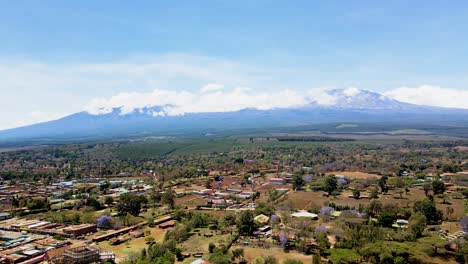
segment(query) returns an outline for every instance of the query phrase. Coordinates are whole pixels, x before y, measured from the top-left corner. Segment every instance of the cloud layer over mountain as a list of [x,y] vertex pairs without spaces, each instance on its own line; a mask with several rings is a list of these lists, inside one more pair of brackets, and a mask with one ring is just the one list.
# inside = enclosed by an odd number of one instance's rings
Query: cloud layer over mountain
[[[177,115],[190,112],[232,111],[247,108],[267,109],[283,107],[298,107],[314,102],[323,105],[335,105],[336,97],[327,93],[322,89],[307,89],[307,87],[343,87],[354,86],[366,89],[373,89],[399,101],[434,106],[468,108],[468,91],[427,85],[401,86],[406,83],[418,83],[398,79],[391,84],[383,84],[379,81],[364,83],[358,80],[367,78],[372,73],[362,76],[350,69],[349,76],[338,78],[332,74],[325,76],[315,69],[258,65],[208,57],[177,54],[170,54],[162,56],[102,62],[66,63],[45,63],[36,61],[10,60],[0,60],[0,94],[5,111],[0,112],[0,129],[11,128],[51,120],[84,110],[97,114],[108,112],[114,107],[123,107],[123,112],[130,112],[145,106],[166,105],[165,114]],[[358,89],[350,88],[345,90],[348,96],[353,95]],[[240,88],[235,87],[252,87],[252,89]]]
[[438,87],[439,86],[423,85],[418,87],[402,87],[390,90],[384,93],[385,95],[400,101],[405,102],[422,105],[426,105],[444,107],[459,108],[463,108],[468,109],[468,90],[461,90]]
[[282,90],[268,93],[264,92],[257,92],[249,88],[239,87],[232,89],[226,89],[222,84],[207,84],[201,88],[199,92],[177,91],[158,89],[145,93],[121,93],[109,98],[97,98],[91,101],[86,107],[86,111],[94,115],[111,113],[114,109],[119,108],[121,114],[129,114],[147,108],[158,107],[158,110],[152,110],[151,114],[155,116],[164,115],[172,116],[190,113],[223,112],[236,111],[248,108],[254,108],[260,110],[266,110],[278,108],[297,108],[312,104],[325,107],[330,106],[341,108],[399,108],[404,107],[399,101],[422,105],[443,106],[450,106],[456,108],[468,108],[468,92],[429,86],[425,86],[414,88],[403,87],[388,91],[383,95],[362,90],[353,87],[344,89],[313,89],[302,93],[294,90]]
[[310,102],[310,100],[297,92],[292,90],[285,90],[274,93],[255,93],[248,88],[238,87],[231,90],[221,91],[222,86],[215,84],[209,84],[201,88],[199,93],[184,91],[174,91],[159,89],[146,93],[121,93],[109,98],[102,98],[94,99],[85,109],[92,114],[104,114],[112,112],[114,108],[120,108],[122,114],[127,114],[144,108],[148,108],[157,106],[163,108],[161,111],[152,113],[155,115],[180,115],[188,113],[221,112],[235,111],[248,108],[255,108],[261,110],[266,110],[276,108],[290,108],[303,106]]

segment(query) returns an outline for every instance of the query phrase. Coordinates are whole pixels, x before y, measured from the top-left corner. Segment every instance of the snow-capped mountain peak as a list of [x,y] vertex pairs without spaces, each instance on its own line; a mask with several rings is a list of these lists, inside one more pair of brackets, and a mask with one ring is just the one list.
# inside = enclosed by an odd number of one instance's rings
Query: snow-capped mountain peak
[[96,102],[97,112],[84,111],[57,120],[9,130],[0,131],[0,141],[43,138],[48,139],[64,138],[71,139],[89,137],[102,138],[123,137],[144,134],[157,134],[178,133],[190,131],[220,131],[232,129],[244,129],[300,126],[319,123],[348,122],[399,122],[403,121],[434,123],[434,122],[457,123],[467,119],[468,110],[414,105],[398,101],[375,92],[353,88],[346,89],[332,89],[313,94],[288,91],[277,95],[261,94],[252,96],[241,91],[229,93],[214,92],[197,96],[187,93],[173,93],[156,91],[146,96],[131,96],[123,95],[110,101]]
[[317,104],[340,109],[408,109],[413,108],[413,105],[406,103],[401,102],[378,93],[366,90],[359,89],[355,88],[348,88],[344,89],[331,89],[324,91],[329,98],[329,102],[326,104],[322,104],[316,101]]

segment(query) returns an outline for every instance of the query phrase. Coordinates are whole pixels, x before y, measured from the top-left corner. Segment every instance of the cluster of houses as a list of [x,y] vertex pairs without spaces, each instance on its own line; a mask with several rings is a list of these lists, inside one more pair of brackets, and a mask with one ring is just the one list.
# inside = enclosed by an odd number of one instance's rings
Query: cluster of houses
[[256,193],[252,191],[245,191],[238,189],[232,189],[228,188],[223,191],[219,191],[211,189],[197,190],[192,190],[192,194],[203,196],[205,198],[207,205],[210,205],[214,208],[228,208],[226,207],[234,206],[239,204],[235,198],[242,200],[251,199]]
[[69,225],[67,226],[62,224],[49,222],[50,221],[32,220],[20,220],[15,218],[4,221],[0,223],[0,230],[6,231],[17,232],[21,232],[37,234],[44,235],[65,237],[72,238],[77,238],[97,232],[97,228],[96,224],[91,224]]
[[70,244],[68,241],[57,240],[51,237],[36,235],[25,235],[12,232],[2,232],[2,241],[0,253],[0,264],[15,263],[39,263],[33,261],[35,258],[40,257],[47,253],[64,247]]

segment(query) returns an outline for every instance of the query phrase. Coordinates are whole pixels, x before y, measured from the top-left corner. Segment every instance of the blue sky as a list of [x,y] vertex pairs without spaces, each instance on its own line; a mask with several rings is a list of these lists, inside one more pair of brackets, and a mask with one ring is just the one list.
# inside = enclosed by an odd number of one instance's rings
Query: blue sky
[[0,129],[47,120],[85,109],[95,98],[109,98],[123,92],[147,93],[157,89],[195,92],[209,84],[220,84],[227,90],[239,87],[249,87],[253,93],[279,93],[289,88],[299,93],[326,87],[355,87],[377,91],[405,101],[455,107],[465,107],[463,99],[468,100],[468,5],[465,1],[269,1],[264,0],[210,1],[4,1],[0,3],[0,90],[5,111],[0,116]]

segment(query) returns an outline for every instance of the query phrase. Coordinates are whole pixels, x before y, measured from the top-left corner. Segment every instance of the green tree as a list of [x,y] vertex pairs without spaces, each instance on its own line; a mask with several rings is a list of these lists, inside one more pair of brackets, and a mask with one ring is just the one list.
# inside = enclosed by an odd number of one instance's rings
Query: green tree
[[301,189],[305,182],[302,176],[297,174],[295,176],[294,174],[292,181],[293,185],[293,189],[296,190]]
[[252,211],[248,210],[249,211],[242,211],[239,216],[237,220],[237,225],[240,234],[248,236],[252,235],[256,227],[255,221],[254,220],[254,216]]
[[210,242],[208,246],[209,252],[209,253],[213,253],[216,247],[214,243]]
[[331,244],[330,243],[325,232],[321,232],[317,234],[316,239],[315,237],[318,246],[319,252],[323,254],[325,251],[325,250],[329,248]]
[[[147,250],[147,260],[149,260],[149,262],[142,262],[145,263],[154,263],[167,264],[171,264],[175,262],[175,254],[169,249],[172,249],[164,244],[156,243],[151,243]],[[172,250],[176,251],[173,247]]]
[[87,205],[94,208],[95,210],[99,210],[101,208],[101,204],[100,203],[97,199],[93,198],[89,198],[88,200],[88,204]]
[[253,264],[265,264],[264,258],[260,256],[258,256],[254,259]]
[[211,186],[212,180],[211,179],[207,179],[205,182],[205,188],[209,189],[213,188]]
[[454,208],[450,206],[447,206],[446,209],[447,218],[451,217],[454,212]]
[[312,264],[320,264],[321,262],[321,257],[319,252],[317,252],[314,256],[313,254],[312,260]]
[[209,259],[210,262],[214,264],[230,264],[231,262],[232,257],[231,254],[227,254],[223,252],[224,251],[220,249],[216,249],[214,253],[210,254]]
[[379,215],[378,220],[378,224],[383,227],[391,227],[394,221],[395,220],[393,215],[388,214],[384,213],[383,213]]
[[276,257],[272,256],[273,255],[270,255],[266,256],[262,259],[264,259],[264,264],[278,264],[279,262]]
[[395,256],[394,263],[395,264],[405,264],[408,262],[401,256],[397,256],[396,258]]
[[389,176],[385,175],[383,176],[379,179],[378,183],[381,189],[382,194],[383,193],[387,193],[388,191],[387,183],[388,179],[388,177]]
[[154,242],[155,240],[156,239],[152,236],[148,236],[145,238],[145,242],[148,244],[150,244]]
[[105,199],[104,203],[108,205],[112,204],[114,201],[113,197],[109,196],[106,196]]
[[293,259],[287,259],[282,263],[287,264],[303,264],[303,262],[299,260]]
[[446,190],[445,184],[441,181],[440,180],[436,180],[432,182],[432,188],[434,195],[443,194]]
[[325,178],[324,186],[323,187],[324,191],[326,191],[330,196],[336,189],[337,191],[337,180],[335,176],[334,175],[330,175]]
[[167,188],[162,196],[162,203],[167,205],[170,209],[174,209],[175,205],[175,196],[173,191],[171,188]]
[[352,191],[353,196],[355,199],[359,199],[361,194],[360,191],[361,190],[355,189]]
[[232,251],[232,256],[234,260],[242,260],[244,257],[244,249],[242,248],[237,248],[233,250]]
[[380,213],[382,209],[383,205],[381,201],[377,199],[372,199],[368,206],[368,210],[370,215],[374,217],[380,214]]
[[427,219],[425,215],[420,212],[416,212],[418,213],[415,213],[410,217],[408,227],[409,231],[417,238],[421,237],[422,234],[427,224]]
[[378,199],[379,195],[378,197],[378,189],[379,188],[375,187],[371,189],[370,194],[370,199]]
[[258,215],[263,214],[268,216],[272,215],[275,211],[274,207],[271,205],[264,202],[259,202],[256,208],[255,209],[255,213]]
[[426,196],[427,196],[432,189],[432,185],[430,183],[426,183],[423,185],[423,189]]
[[419,212],[426,216],[427,222],[430,223],[437,223],[441,220],[443,215],[441,211],[436,208],[434,201],[430,200],[429,198],[425,198],[425,199],[418,201],[415,202],[414,206],[414,210],[415,212]]
[[128,193],[120,196],[119,202],[117,204],[116,209],[120,215],[125,215],[128,213],[134,216],[138,216],[140,212],[141,208],[141,202],[142,200],[140,196],[134,194]]

